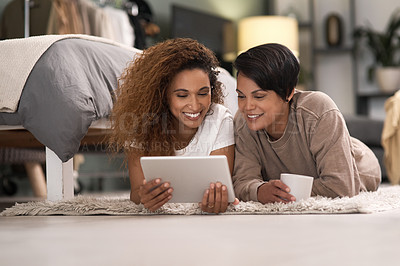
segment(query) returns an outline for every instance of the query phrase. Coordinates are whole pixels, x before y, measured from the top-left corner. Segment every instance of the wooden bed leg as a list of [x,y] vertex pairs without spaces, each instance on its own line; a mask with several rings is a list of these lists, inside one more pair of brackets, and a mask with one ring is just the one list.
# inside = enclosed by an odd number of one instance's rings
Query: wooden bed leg
[[60,160],[56,154],[50,149],[46,147],[46,167],[47,189],[47,199],[51,201],[56,201],[66,199],[70,199],[74,197],[73,182],[73,157],[68,161],[64,163]]

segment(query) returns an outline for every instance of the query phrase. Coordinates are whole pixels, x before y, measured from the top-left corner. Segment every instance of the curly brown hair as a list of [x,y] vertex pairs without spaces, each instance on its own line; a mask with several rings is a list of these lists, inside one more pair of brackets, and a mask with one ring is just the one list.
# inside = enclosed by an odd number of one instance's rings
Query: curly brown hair
[[109,137],[109,147],[114,151],[118,152],[124,150],[126,154],[132,152],[138,156],[161,155],[174,155],[174,138],[172,133],[174,129],[172,123],[173,117],[170,111],[167,96],[167,90],[175,76],[181,71],[189,69],[200,69],[207,73],[210,81],[211,89],[211,103],[223,103],[223,96],[221,84],[217,79],[218,72],[217,68],[219,64],[213,52],[195,40],[187,38],[178,38],[164,41],[146,49],[134,59],[121,76],[119,80],[119,86],[115,94],[116,99],[111,116],[112,131]]

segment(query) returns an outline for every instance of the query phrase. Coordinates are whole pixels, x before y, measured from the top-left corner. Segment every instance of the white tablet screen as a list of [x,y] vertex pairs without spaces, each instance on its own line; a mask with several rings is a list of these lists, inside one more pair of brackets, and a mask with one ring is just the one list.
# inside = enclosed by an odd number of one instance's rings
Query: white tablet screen
[[215,156],[188,157],[182,156],[160,156],[140,157],[141,165],[146,181],[152,180],[156,178],[161,178],[163,182],[169,181],[174,190],[173,197],[169,202],[176,203],[194,203],[201,202],[205,191],[209,187],[210,183],[220,182],[226,186],[228,191],[228,201],[233,202],[235,198],[231,176],[226,156],[221,155]]

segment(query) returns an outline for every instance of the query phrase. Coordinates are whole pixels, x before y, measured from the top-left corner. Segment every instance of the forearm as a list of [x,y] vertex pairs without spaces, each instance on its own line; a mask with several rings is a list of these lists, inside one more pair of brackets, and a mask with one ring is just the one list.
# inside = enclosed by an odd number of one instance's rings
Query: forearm
[[131,189],[130,196],[130,200],[134,202],[136,204],[140,204],[140,197],[138,191],[139,193],[139,188],[135,189]]
[[242,178],[240,179],[234,179],[233,183],[236,197],[243,201],[258,201],[257,193],[259,186],[261,186],[265,182],[257,178]]
[[144,177],[143,172],[141,168],[140,161],[140,157],[133,154],[129,154],[128,159],[128,167],[129,171],[130,183],[131,187],[130,200],[137,204],[141,203],[141,199],[139,193],[139,189],[142,184],[144,181]]
[[312,195],[319,195],[333,198],[347,196],[351,197],[357,194],[360,189],[360,180],[354,156],[354,149],[344,121],[338,111],[331,111],[324,114],[319,121],[318,126],[314,128],[314,134],[311,140],[310,150],[315,157],[315,161],[318,175],[314,180],[312,192]]
[[257,195],[258,187],[264,183],[261,173],[262,168],[259,157],[260,156],[257,152],[258,150],[256,144],[252,139],[248,137],[243,140],[240,136],[236,136],[235,159],[235,165],[233,174],[232,178],[236,197],[244,201],[258,201]]
[[236,197],[244,201],[258,201],[257,195],[258,187],[264,183],[261,174],[261,166],[257,162],[253,161],[247,156],[243,154],[239,151],[237,151],[235,161],[235,166],[233,175],[232,179]]
[[360,185],[360,181],[358,172],[354,160],[351,155],[350,151],[346,152],[340,151],[335,152],[331,151],[330,154],[335,154],[336,157],[328,156],[323,160],[319,160],[320,167],[318,172],[320,173],[319,177],[314,179],[312,191],[312,195],[319,195],[333,198],[347,196],[351,197],[359,193]]
[[318,179],[314,179],[312,191],[312,196],[320,195],[321,196],[332,198],[347,196],[351,197],[355,195],[355,191],[352,189],[350,189],[351,185],[350,184],[342,183],[342,185],[337,185],[340,183],[336,181],[338,180],[327,181],[326,179],[320,178],[316,178]]

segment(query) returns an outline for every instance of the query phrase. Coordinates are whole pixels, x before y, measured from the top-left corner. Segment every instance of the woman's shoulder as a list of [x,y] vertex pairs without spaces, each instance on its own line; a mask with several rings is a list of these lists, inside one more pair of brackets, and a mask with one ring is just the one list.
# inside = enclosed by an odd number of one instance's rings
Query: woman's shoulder
[[297,102],[306,103],[310,104],[311,102],[312,104],[319,103],[324,103],[322,104],[330,103],[335,105],[336,106],[333,100],[325,93],[321,91],[300,91],[296,90],[294,95],[295,99],[297,96]]
[[229,110],[229,109],[224,106],[219,104],[213,103],[210,108],[210,109],[198,131],[198,133],[205,131],[206,129],[213,128],[218,128],[222,126],[220,125],[232,125],[233,128],[233,117]]
[[333,100],[329,96],[323,92],[319,91],[296,91],[293,98],[293,107],[297,110],[301,110],[305,111],[310,112],[318,116],[330,111],[334,110],[338,111],[339,110],[337,106]]
[[223,105],[218,103],[212,103],[210,109],[211,107],[211,110],[222,112],[224,112],[229,111],[229,109]]
[[219,118],[230,117],[233,121],[233,117],[229,109],[221,104],[213,103],[210,109],[211,109],[210,116],[212,117]]
[[234,126],[236,131],[240,131],[247,127],[246,121],[243,116],[241,112],[239,111],[235,114],[234,121]]

